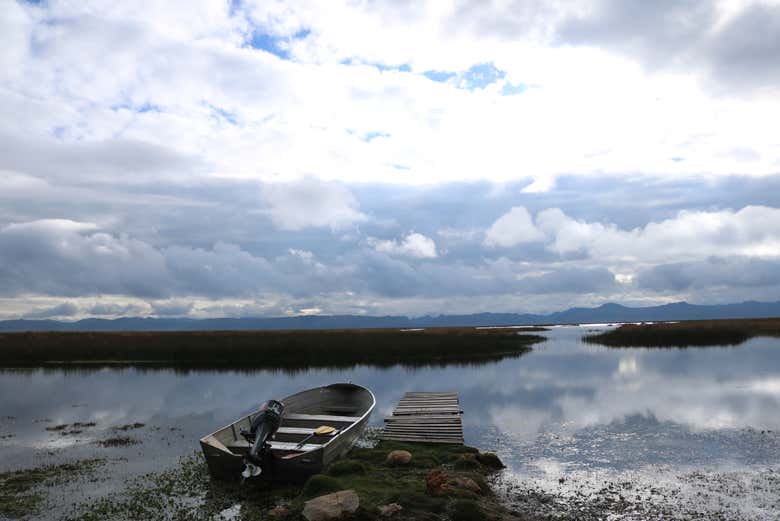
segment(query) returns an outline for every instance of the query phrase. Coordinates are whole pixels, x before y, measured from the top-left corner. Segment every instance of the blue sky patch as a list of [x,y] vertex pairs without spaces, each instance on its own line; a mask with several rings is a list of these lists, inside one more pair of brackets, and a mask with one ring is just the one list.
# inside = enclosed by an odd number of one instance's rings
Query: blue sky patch
[[428,70],[422,74],[429,79],[433,81],[440,82],[445,82],[452,78],[456,76],[456,73],[447,71]]
[[224,120],[234,125],[238,124],[237,115],[234,113],[213,105],[208,105],[213,112],[217,118]]
[[366,132],[362,137],[363,141],[370,142],[374,139],[380,137],[390,137],[390,134],[388,133],[377,131]]
[[286,47],[284,39],[260,32],[255,32],[249,42],[249,46],[255,49],[259,49],[273,54],[282,59],[289,59],[289,51]]
[[506,82],[501,90],[501,94],[506,96],[517,95],[522,94],[530,88],[529,85],[523,83],[513,84]]
[[290,59],[290,44],[292,41],[306,38],[312,32],[308,29],[302,29],[294,34],[290,37],[281,37],[272,35],[259,30],[254,32],[248,43],[250,47],[268,52],[275,55],[280,58],[286,60]]
[[158,105],[147,102],[140,105],[134,105],[130,103],[123,103],[112,105],[110,108],[115,111],[120,110],[127,110],[132,111],[138,113],[158,113],[163,112],[162,108]]
[[504,78],[506,73],[496,67],[491,63],[481,63],[473,66],[461,75],[461,87],[473,90],[478,88],[481,89]]
[[365,61],[353,58],[346,58],[348,59],[343,59],[339,62],[341,65],[354,66],[366,66],[373,67],[382,72],[387,71],[407,72],[411,72],[411,66],[408,64],[392,65],[376,62]]

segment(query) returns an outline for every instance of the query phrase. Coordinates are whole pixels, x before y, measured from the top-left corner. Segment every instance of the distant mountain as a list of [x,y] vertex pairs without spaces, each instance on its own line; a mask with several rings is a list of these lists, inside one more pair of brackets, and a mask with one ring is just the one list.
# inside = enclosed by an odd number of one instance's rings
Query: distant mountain
[[658,306],[633,308],[611,303],[594,308],[574,308],[546,315],[503,313],[481,313],[477,314],[424,316],[420,317],[335,315],[329,316],[303,316],[268,318],[218,318],[210,319],[129,317],[116,319],[104,319],[92,318],[71,322],[48,320],[12,320],[0,321],[0,331],[181,331],[236,330],[325,329],[366,328],[409,328],[432,327],[561,324],[684,320],[707,319],[780,317],[780,302],[747,302],[723,305],[694,305],[682,302]]

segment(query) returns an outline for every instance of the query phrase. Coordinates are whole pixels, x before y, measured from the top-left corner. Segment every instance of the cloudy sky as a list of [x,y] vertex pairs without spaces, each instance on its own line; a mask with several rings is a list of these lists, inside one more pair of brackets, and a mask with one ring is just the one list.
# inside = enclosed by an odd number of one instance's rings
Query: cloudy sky
[[308,313],[422,314],[491,311],[544,312],[611,301],[637,306],[676,301],[716,303],[780,298],[780,3],[736,0],[456,1],[248,1],[240,0],[25,2],[0,0],[0,317],[80,318],[86,316],[273,316]]

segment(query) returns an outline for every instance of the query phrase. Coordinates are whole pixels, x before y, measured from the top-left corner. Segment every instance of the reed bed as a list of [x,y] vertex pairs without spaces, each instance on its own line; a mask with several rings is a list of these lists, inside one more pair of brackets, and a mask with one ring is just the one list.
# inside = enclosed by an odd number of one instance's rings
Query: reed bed
[[0,367],[29,367],[61,365],[121,364],[178,367],[293,368],[345,366],[360,364],[387,365],[403,364],[420,365],[451,361],[473,362],[522,354],[530,350],[530,345],[545,340],[539,335],[520,334],[514,329],[436,328],[422,331],[402,331],[397,329],[307,331],[119,332],[36,332],[0,334]]
[[684,321],[671,323],[625,324],[615,329],[585,337],[583,341],[614,347],[677,347],[738,345],[755,336],[780,336],[780,318],[765,318],[761,319],[733,319]]

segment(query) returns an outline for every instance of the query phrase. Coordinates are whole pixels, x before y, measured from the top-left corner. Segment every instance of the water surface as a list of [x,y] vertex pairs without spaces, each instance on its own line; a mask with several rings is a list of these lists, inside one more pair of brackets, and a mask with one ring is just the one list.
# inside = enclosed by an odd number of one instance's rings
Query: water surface
[[[261,400],[286,396],[302,389],[340,381],[350,381],[372,388],[379,402],[370,423],[377,426],[405,391],[456,391],[460,394],[466,443],[497,452],[509,467],[508,479],[565,495],[610,480],[628,479],[674,490],[678,501],[693,500],[704,491],[707,498],[697,509],[719,508],[747,519],[771,519],[780,498],[780,491],[762,490],[764,477],[780,470],[780,338],[755,338],[738,347],[675,349],[611,349],[580,342],[585,327],[558,327],[545,334],[549,341],[534,346],[532,353],[482,365],[457,365],[414,368],[358,366],[352,369],[315,369],[293,373],[267,370],[244,372],[149,370],[133,368],[85,370],[38,369],[0,372],[0,470],[36,466],[39,462],[98,455],[121,458],[121,474],[138,474],[169,465],[197,448],[197,438],[254,409]],[[118,434],[111,428],[139,422],[145,427],[118,432],[143,442],[126,448],[104,449],[93,442]],[[716,489],[692,478],[698,476],[742,483],[740,492]],[[75,422],[94,422],[98,425],[67,436],[45,428]],[[117,485],[109,481],[98,486],[108,489]]]

